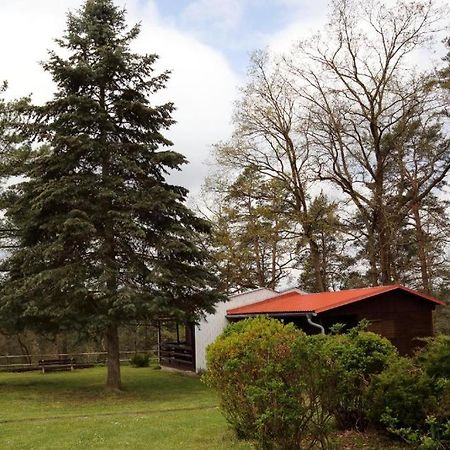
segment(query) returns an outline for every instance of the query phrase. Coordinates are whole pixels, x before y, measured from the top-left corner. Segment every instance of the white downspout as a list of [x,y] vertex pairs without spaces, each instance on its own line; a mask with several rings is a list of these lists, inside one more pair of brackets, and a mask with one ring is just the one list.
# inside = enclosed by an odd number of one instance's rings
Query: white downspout
[[312,321],[311,317],[313,316],[317,316],[317,313],[308,313],[310,314],[306,314],[307,322],[312,326],[320,329],[321,334],[325,334],[325,330],[323,326],[319,324]]

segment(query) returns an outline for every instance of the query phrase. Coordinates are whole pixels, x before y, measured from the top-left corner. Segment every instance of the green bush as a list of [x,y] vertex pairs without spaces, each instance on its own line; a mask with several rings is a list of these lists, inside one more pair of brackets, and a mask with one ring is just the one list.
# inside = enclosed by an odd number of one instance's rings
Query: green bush
[[309,448],[319,442],[324,449],[326,445],[330,423],[330,415],[322,405],[329,397],[335,386],[331,362],[322,350],[321,340],[308,337],[292,325],[284,325],[279,321],[266,318],[254,318],[245,320],[229,326],[225,331],[207,350],[208,371],[204,378],[207,384],[218,391],[222,409],[227,419],[240,437],[256,440],[263,449],[281,449],[302,448]]
[[400,427],[396,418],[392,416],[388,408],[382,419],[387,431],[403,439],[403,440],[417,449],[426,450],[448,450],[450,447],[450,420],[440,421],[434,416],[427,416],[421,428],[417,429],[410,427]]
[[386,418],[385,413],[394,418],[397,426],[402,428],[415,427],[419,424],[424,423],[427,416],[434,409],[436,402],[433,392],[431,379],[418,367],[414,363],[410,358],[401,358],[382,373],[374,378],[370,387],[368,396],[370,403],[370,417],[374,423],[382,424]]
[[450,386],[448,353],[450,341],[448,337],[443,336],[433,339],[427,340],[427,345],[413,358],[403,358],[389,367],[382,373],[373,379],[369,392],[371,418],[375,423],[380,424],[388,431],[400,437],[417,448],[428,450],[446,449],[450,447]]
[[373,376],[381,373],[397,356],[397,350],[387,339],[371,332],[362,331],[358,326],[345,334],[326,336],[323,340],[323,347],[328,356],[334,363],[334,372],[336,379],[336,390],[329,402],[330,409],[335,418],[337,427],[341,429],[362,429],[368,424],[367,409],[367,394],[370,383]]
[[130,357],[130,363],[132,366],[136,368],[149,367],[149,359],[150,359],[148,354],[140,354],[136,353],[131,359]]
[[418,364],[432,379],[443,378],[450,379],[450,336],[446,335],[440,335],[436,337],[426,340],[426,346],[417,353],[416,358]]

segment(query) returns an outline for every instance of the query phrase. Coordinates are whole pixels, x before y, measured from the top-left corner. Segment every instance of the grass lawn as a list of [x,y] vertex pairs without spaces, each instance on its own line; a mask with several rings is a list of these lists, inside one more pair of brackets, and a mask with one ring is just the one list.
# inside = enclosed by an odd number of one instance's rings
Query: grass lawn
[[43,375],[39,373],[0,373],[0,449],[153,449],[157,450],[184,449],[251,449],[248,444],[236,442],[226,423],[217,408],[217,400],[213,393],[195,377],[144,368],[138,369],[123,366],[123,381],[127,391],[119,394],[105,393],[103,386],[106,372],[104,368],[85,369],[72,372],[56,372]]
[[[148,449],[155,450],[190,449],[201,450],[230,449],[243,450],[252,448],[251,444],[237,441],[217,408],[217,397],[195,377],[146,368],[138,369],[123,367],[122,375],[126,391],[119,394],[105,393],[103,386],[106,373],[104,368],[98,368],[45,374],[35,373],[0,373],[0,449],[10,450],[17,449]],[[394,449],[401,448],[376,436],[347,433],[339,436],[338,449]]]

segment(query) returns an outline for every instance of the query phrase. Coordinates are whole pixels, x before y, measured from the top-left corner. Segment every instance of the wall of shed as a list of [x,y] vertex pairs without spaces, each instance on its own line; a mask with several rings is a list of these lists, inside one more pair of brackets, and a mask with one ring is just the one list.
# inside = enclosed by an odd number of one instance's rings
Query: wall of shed
[[211,343],[220,335],[228,323],[226,318],[227,310],[258,302],[277,295],[275,291],[268,289],[260,289],[240,294],[230,297],[229,301],[220,303],[216,305],[216,310],[214,314],[210,314],[195,327],[195,347],[196,371],[202,370],[206,370],[206,348]]
[[358,322],[364,318],[372,322],[368,329],[386,337],[396,346],[401,354],[410,354],[416,347],[420,346],[420,341],[416,340],[417,337],[428,337],[433,335],[433,329],[432,312],[435,307],[432,303],[405,292],[399,291],[394,291],[382,294],[376,297],[361,301],[319,314],[320,320],[330,322],[343,316],[354,317]]

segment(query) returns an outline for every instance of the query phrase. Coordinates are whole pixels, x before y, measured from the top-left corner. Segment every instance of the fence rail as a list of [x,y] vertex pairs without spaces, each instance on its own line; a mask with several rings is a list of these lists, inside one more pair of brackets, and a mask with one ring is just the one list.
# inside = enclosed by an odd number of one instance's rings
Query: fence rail
[[[61,359],[74,358],[76,362],[76,365],[87,366],[103,365],[106,361],[107,352],[84,352],[80,353],[62,353],[23,355],[0,355],[0,371],[16,371],[39,370],[39,361],[47,359]],[[137,353],[141,353],[150,355],[152,361],[158,361],[158,354],[157,347],[154,347],[149,350],[127,351],[120,351],[120,362],[128,362],[132,356]]]
[[194,352],[192,346],[187,345],[176,342],[167,342],[160,345],[159,357],[161,364],[169,366],[178,368],[191,369],[195,369]]

